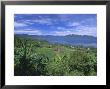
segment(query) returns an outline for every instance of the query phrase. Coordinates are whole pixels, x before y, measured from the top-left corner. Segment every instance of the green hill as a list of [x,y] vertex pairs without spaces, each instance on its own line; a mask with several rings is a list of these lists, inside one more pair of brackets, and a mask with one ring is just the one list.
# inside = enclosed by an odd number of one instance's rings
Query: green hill
[[61,44],[52,44],[45,40],[41,40],[28,38],[20,37],[15,36],[14,43],[14,75],[17,76],[96,76],[97,74],[97,49],[95,48],[89,47],[91,48],[86,47],[76,46],[72,46]]

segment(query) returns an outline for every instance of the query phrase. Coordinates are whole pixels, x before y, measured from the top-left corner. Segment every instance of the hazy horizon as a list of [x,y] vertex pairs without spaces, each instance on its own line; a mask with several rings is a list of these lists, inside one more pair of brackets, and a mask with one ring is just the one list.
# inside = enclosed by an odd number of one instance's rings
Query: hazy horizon
[[23,35],[36,36],[66,36],[71,35],[84,36],[89,36],[97,38],[96,36],[88,35],[80,35],[74,34],[62,35],[51,35],[47,34],[49,35],[42,34],[42,35],[30,34],[16,34],[16,33],[13,35]]

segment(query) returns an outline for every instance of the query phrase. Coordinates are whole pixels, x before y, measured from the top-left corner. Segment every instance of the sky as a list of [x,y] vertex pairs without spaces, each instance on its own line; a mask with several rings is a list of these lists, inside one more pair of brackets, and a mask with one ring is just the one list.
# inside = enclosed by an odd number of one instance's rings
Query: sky
[[16,34],[20,34],[37,35],[48,35],[63,36],[72,34],[81,35],[88,35],[97,37],[97,15],[95,14],[15,14],[14,17],[14,33]]

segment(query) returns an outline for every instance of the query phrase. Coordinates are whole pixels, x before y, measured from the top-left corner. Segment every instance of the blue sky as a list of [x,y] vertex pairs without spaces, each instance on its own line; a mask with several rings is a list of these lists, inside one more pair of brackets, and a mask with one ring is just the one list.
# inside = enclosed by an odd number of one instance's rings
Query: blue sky
[[71,34],[84,35],[89,35],[97,37],[97,15],[95,14],[15,14],[14,17],[14,33],[16,34],[20,34],[37,35],[52,35],[63,36]]

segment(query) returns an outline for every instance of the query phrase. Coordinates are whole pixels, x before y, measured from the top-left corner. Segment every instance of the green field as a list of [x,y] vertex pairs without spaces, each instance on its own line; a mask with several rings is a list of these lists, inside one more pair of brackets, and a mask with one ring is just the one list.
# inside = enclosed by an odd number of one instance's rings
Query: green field
[[62,44],[52,44],[44,40],[35,40],[30,38],[16,37],[15,35],[14,44],[14,75],[17,76],[96,76],[97,74],[97,49],[95,48],[89,47],[73,46],[75,47],[71,46]]

